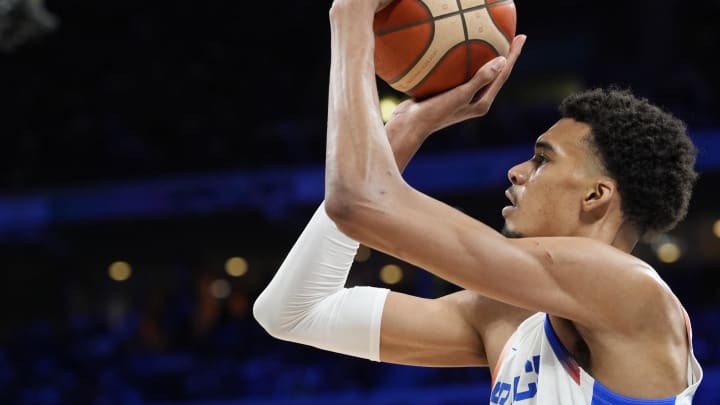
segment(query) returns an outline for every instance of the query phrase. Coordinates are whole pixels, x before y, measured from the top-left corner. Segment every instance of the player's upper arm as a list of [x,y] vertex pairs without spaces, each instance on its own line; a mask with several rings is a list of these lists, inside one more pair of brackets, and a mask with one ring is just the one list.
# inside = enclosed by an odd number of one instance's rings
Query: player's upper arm
[[381,330],[380,361],[392,363],[421,366],[450,367],[461,366],[487,366],[499,353],[505,341],[519,322],[518,309],[465,290],[436,299],[427,299],[396,292],[390,292],[387,297],[382,317]]
[[457,293],[436,299],[428,299],[390,291],[386,300],[381,321],[380,360],[384,362],[423,366],[487,366],[487,361],[480,335],[462,308],[470,303],[462,294]]
[[[650,302],[663,294],[649,267],[640,260],[605,243],[588,238],[558,237],[508,239],[495,230],[467,215],[404,184],[397,184],[393,187],[382,186],[379,190],[364,193],[362,198],[353,198],[338,204],[334,219],[343,232],[373,248],[411,263],[455,284],[501,302],[532,311],[542,311],[575,321],[587,327],[599,329],[619,329],[634,324],[639,315],[631,311],[633,301]],[[647,314],[639,314],[640,318],[647,319]]]

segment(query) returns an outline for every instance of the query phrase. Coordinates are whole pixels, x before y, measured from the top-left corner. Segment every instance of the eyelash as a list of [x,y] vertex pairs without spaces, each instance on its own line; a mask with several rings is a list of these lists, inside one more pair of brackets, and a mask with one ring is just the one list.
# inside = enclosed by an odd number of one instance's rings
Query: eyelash
[[543,154],[539,154],[534,156],[533,161],[537,162],[539,166],[547,162],[548,161],[547,157]]

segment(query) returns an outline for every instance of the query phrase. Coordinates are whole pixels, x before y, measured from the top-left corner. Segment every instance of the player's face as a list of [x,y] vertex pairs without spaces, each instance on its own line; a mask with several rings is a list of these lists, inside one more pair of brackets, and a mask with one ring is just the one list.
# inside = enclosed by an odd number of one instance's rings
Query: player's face
[[597,160],[593,157],[589,144],[586,139],[590,132],[589,125],[569,119],[561,119],[537,139],[534,150],[534,156],[529,160],[518,164],[509,170],[508,175],[511,185],[505,192],[512,203],[501,210],[505,221],[504,233],[508,236],[571,236],[579,234],[581,225],[582,202],[592,184],[593,176],[598,173]]

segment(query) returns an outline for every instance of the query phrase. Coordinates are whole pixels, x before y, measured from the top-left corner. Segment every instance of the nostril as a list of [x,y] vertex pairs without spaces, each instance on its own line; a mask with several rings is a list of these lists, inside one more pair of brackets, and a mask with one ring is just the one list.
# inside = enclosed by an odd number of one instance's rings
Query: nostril
[[518,184],[523,181],[523,179],[521,175],[521,165],[515,165],[508,170],[507,174],[509,181],[513,184]]
[[515,173],[511,170],[509,170],[508,173],[508,177],[509,181],[513,184],[516,184],[517,180],[517,177]]

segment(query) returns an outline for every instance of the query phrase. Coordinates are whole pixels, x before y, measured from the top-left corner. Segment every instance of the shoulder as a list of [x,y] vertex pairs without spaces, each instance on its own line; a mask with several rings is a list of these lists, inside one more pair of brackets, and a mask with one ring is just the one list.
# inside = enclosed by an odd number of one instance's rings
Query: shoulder
[[687,322],[687,314],[681,301],[666,282],[662,278],[652,266],[646,263],[644,268],[640,270],[640,274],[635,282],[637,289],[635,300],[636,304],[632,307],[635,321],[636,319],[639,327],[655,329],[667,330],[666,325],[680,325],[681,327],[672,328],[681,331],[679,334],[684,336]]
[[593,330],[597,333],[613,335],[617,337],[642,335],[658,337],[663,335],[667,337],[684,341],[686,334],[687,314],[681,301],[651,265],[637,259],[634,265],[627,268],[621,275],[622,282],[614,286],[622,291],[608,296],[607,307],[609,316],[605,318],[606,323],[590,325],[583,325],[577,322],[578,326]]

